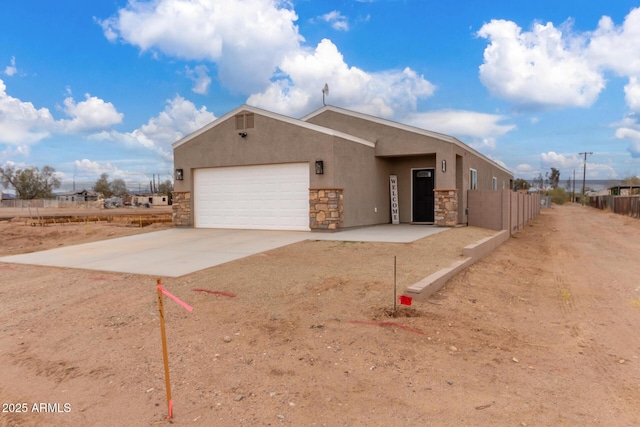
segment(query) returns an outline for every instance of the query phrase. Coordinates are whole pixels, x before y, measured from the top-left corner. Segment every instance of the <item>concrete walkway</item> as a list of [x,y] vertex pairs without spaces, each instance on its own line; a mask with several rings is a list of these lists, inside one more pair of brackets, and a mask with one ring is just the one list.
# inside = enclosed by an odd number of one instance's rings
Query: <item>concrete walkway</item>
[[177,228],[60,248],[27,254],[8,256],[0,258],[0,262],[62,267],[150,275],[168,277],[177,277],[280,247],[306,240],[324,240],[407,243],[447,229],[431,226],[402,224],[398,225],[389,224],[330,233],[285,231],[203,229]]

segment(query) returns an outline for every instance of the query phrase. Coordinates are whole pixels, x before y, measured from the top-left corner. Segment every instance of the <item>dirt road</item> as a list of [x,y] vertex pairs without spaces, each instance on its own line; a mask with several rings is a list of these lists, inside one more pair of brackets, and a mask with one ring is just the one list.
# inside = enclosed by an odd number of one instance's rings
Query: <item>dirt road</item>
[[[577,206],[562,206],[544,211],[532,224],[479,263],[453,279],[431,299],[403,309],[399,318],[389,317],[389,260],[397,254],[400,287],[409,285],[461,256],[449,247],[481,239],[489,232],[472,228],[450,230],[408,245],[307,241],[164,282],[165,287],[194,307],[192,314],[170,301],[165,302],[176,425],[457,426],[640,426],[640,237],[640,221]],[[168,425],[154,277],[0,263],[0,402],[0,426]],[[133,231],[99,225],[41,229],[0,222],[0,254],[16,253],[73,242],[128,234]],[[193,289],[204,289],[225,294],[204,293]]]

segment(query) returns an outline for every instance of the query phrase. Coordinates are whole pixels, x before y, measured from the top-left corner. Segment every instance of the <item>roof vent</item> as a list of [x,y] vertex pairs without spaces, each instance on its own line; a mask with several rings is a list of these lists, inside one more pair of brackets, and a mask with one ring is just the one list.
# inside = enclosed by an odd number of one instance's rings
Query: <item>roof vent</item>
[[239,114],[235,116],[235,121],[236,125],[235,126],[236,130],[242,130],[247,129],[254,128],[254,113],[242,113],[244,114]]

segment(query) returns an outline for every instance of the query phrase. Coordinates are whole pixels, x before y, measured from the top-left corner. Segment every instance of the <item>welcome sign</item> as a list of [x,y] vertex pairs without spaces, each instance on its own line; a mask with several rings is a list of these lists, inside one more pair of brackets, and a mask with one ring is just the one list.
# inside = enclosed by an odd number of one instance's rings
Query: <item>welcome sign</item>
[[391,212],[392,224],[399,224],[399,213],[398,194],[398,190],[397,175],[390,175],[390,196]]

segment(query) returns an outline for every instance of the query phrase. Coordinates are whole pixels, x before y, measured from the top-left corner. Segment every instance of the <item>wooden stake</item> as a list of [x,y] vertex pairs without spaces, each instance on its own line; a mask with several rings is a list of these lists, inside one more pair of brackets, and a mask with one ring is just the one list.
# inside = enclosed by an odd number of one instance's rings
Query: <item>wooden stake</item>
[[160,322],[162,342],[164,366],[168,411],[168,419],[172,419],[172,405],[173,407],[171,396],[170,375],[169,371],[168,358],[165,325],[163,301],[161,279],[158,277],[157,282],[158,303],[160,318]]
[[398,316],[397,315],[397,295],[396,276],[396,256],[394,256],[394,317]]

